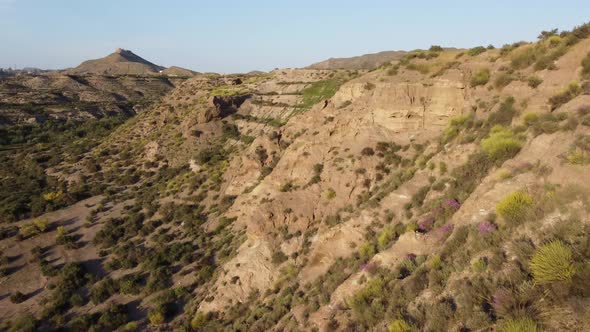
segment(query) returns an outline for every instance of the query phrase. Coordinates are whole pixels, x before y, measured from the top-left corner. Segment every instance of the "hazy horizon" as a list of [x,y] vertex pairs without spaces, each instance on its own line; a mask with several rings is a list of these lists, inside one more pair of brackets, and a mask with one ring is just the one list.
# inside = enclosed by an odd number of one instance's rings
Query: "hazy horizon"
[[443,4],[432,0],[412,4],[393,1],[366,1],[361,4],[350,1],[328,1],[319,3],[306,0],[288,4],[271,1],[254,1],[246,3],[231,0],[169,3],[133,0],[120,3],[111,0],[93,3],[59,0],[50,3],[38,0],[0,0],[0,67],[34,67],[44,69],[62,69],[79,65],[82,61],[104,57],[119,47],[130,50],[149,61],[166,67],[179,66],[197,71],[227,73],[304,66],[333,57],[348,57],[391,50],[410,50],[437,45],[462,48],[491,44],[497,46],[522,40],[534,41],[540,31],[553,29],[568,30],[587,21],[590,3],[579,1],[523,1],[517,4],[505,1],[481,4],[465,1],[452,1]]

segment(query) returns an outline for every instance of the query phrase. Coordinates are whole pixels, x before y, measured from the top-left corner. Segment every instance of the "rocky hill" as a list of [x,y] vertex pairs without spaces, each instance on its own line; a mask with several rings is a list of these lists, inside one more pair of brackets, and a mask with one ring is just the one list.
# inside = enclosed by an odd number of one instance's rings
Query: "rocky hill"
[[[5,131],[0,153],[2,164],[20,166],[0,169],[2,274],[0,281],[0,318],[7,329],[76,330],[304,331],[581,331],[590,325],[590,242],[587,235],[590,227],[590,24],[560,33],[545,33],[538,42],[465,50],[434,48],[409,52],[370,70],[288,69],[249,75],[199,75],[181,82],[143,112],[122,123],[95,123],[83,128],[60,128],[43,137],[42,132]],[[25,145],[26,155],[14,152]]]
[[131,50],[117,49],[111,54],[103,58],[85,61],[77,67],[66,71],[69,74],[92,74],[115,75],[145,75],[158,73],[166,68],[154,64],[133,53]]

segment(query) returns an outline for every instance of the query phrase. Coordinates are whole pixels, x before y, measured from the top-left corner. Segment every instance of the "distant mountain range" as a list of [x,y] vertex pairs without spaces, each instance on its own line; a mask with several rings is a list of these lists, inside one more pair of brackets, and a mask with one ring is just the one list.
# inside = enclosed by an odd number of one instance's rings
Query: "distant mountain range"
[[385,51],[377,53],[369,54],[347,58],[331,58],[327,60],[316,63],[306,67],[308,69],[322,69],[326,70],[345,69],[351,69],[358,70],[363,69],[370,70],[375,68],[384,63],[401,59],[408,52],[404,51]]

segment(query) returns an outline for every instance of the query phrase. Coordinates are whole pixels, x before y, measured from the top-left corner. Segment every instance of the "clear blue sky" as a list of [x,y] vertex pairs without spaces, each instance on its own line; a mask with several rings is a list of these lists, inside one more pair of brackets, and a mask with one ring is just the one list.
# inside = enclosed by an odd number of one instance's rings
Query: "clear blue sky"
[[568,30],[590,20],[590,1],[585,0],[510,0],[463,1],[455,0],[356,1],[284,0],[197,0],[193,1],[169,0],[0,0],[0,67],[15,66],[19,67],[63,68],[76,66],[83,60],[105,56],[118,47],[129,49],[148,60],[164,66],[177,65],[200,71],[232,72],[256,70],[268,70],[278,67],[299,67],[331,57],[345,57],[387,50],[426,48],[433,44],[457,47],[468,47],[491,44],[498,46],[521,40],[534,40],[540,31],[555,28]]

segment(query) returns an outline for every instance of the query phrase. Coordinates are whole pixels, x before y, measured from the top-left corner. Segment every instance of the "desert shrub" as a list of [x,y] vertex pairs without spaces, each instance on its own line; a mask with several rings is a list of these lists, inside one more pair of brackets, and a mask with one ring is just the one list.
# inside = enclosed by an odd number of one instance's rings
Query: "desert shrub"
[[551,105],[551,109],[552,111],[565,104],[580,94],[582,90],[581,86],[576,82],[571,82],[566,89],[557,94],[553,96],[548,100]]
[[496,78],[494,82],[494,87],[498,88],[496,89],[501,89],[510,84],[514,79],[514,78],[511,74],[505,73],[500,73]]
[[118,285],[110,278],[106,278],[106,279],[95,285],[91,288],[90,295],[91,301],[96,305],[100,304],[107,300],[110,296],[116,293],[119,289]]
[[336,214],[332,215],[328,215],[324,220],[325,223],[330,227],[334,226],[338,224],[342,221],[341,218],[340,214]]
[[204,326],[204,325],[207,321],[207,317],[205,314],[201,313],[197,313],[193,318],[190,323],[192,329],[194,330],[198,330]]
[[582,61],[582,73],[581,71],[582,78],[590,78],[590,52]]
[[373,156],[375,154],[374,150],[370,147],[366,147],[361,150],[361,155],[366,156]]
[[467,54],[470,56],[476,56],[485,52],[486,52],[487,49],[485,47],[481,46],[477,46],[477,47],[472,48],[467,51]]
[[410,332],[412,331],[412,327],[409,323],[404,320],[400,319],[396,319],[388,325],[388,331],[391,332]]
[[518,191],[509,194],[504,197],[496,206],[496,210],[497,214],[503,217],[503,218],[511,223],[516,224],[521,223],[527,216],[533,204],[533,199],[530,195],[525,192]]
[[441,175],[447,174],[446,173],[448,169],[447,164],[444,162],[442,160],[439,164],[439,171]]
[[455,116],[451,118],[449,124],[443,132],[443,142],[448,142],[456,137],[462,129],[470,127],[473,122],[473,114],[463,115]]
[[527,78],[527,83],[529,86],[529,87],[533,88],[533,89],[538,87],[539,85],[543,83],[543,81],[540,77],[533,75],[532,75]]
[[572,250],[561,241],[554,241],[541,246],[535,253],[530,262],[530,266],[535,282],[542,284],[545,284],[557,281],[570,281],[574,275],[575,271]]
[[442,47],[438,45],[432,45],[429,49],[429,51],[434,52],[442,52],[444,50],[443,47]]
[[470,83],[472,87],[474,87],[487,84],[490,78],[490,70],[486,68],[484,68],[475,73],[471,79]]
[[143,279],[140,274],[135,274],[131,273],[124,276],[117,280],[117,284],[115,287],[119,289],[122,294],[139,294],[143,285]]
[[381,314],[383,313],[384,309],[382,303],[378,300],[383,292],[384,281],[377,277],[370,280],[365,288],[355,294],[350,301],[350,305],[356,318],[361,321],[368,323],[369,325],[373,325],[377,323]]
[[281,192],[289,192],[295,189],[296,187],[292,182],[288,182],[284,184],[283,184],[280,189]]
[[534,46],[527,46],[515,51],[511,57],[511,66],[515,69],[523,69],[528,67],[534,63],[537,60],[538,56]]
[[121,304],[113,304],[104,312],[102,314],[98,320],[98,330],[104,330],[113,331],[128,322],[128,314],[126,306]]
[[512,122],[512,120],[517,113],[517,111],[514,106],[515,100],[513,97],[507,97],[500,105],[497,111],[489,115],[487,122],[489,126],[498,125],[509,126]]
[[19,291],[16,292],[12,294],[11,293],[10,300],[11,302],[17,304],[25,301],[26,300],[26,296],[22,293]]
[[389,225],[389,226],[385,227],[379,234],[377,241],[378,246],[380,250],[384,250],[385,249],[390,245],[390,243],[396,239],[397,235],[394,227]]
[[568,153],[566,157],[567,161],[571,164],[576,165],[585,165],[589,163],[590,163],[590,156],[587,152],[582,149],[576,148],[572,148]]
[[367,261],[371,258],[376,254],[376,249],[374,244],[372,243],[366,243],[361,246],[361,247],[359,251],[360,256],[363,261]]
[[536,332],[541,331],[535,321],[530,318],[525,317],[525,318],[512,319],[504,320],[499,324],[498,329],[501,332]]
[[430,186],[428,184],[427,186],[421,187],[416,193],[412,195],[412,201],[413,205],[418,207],[422,205],[427,195],[430,190]]
[[139,325],[137,322],[133,321],[134,322],[129,322],[120,328],[121,331],[126,332],[130,332],[137,331],[139,327]]
[[328,188],[326,191],[325,196],[326,194],[326,199],[330,200],[335,198],[337,194],[336,195],[336,191],[332,188]]
[[529,126],[539,121],[539,117],[538,114],[532,112],[528,112],[523,115],[523,121],[525,125]]
[[280,249],[276,249],[272,255],[271,260],[273,264],[278,265],[288,260],[288,256],[283,253]]
[[21,225],[18,233],[21,238],[27,238],[32,237],[45,232],[48,228],[48,220],[45,218],[35,218],[32,222]]
[[33,332],[37,331],[38,322],[35,318],[35,317],[29,314],[20,317],[15,320],[11,325],[9,331],[12,332]]
[[171,270],[167,267],[159,267],[152,271],[151,272],[148,277],[147,283],[145,288],[148,293],[151,293],[168,288],[172,283],[172,274]]
[[410,63],[406,65],[406,67],[408,70],[412,70],[420,72],[422,74],[428,74],[430,70],[430,66],[428,64],[418,63]]
[[510,129],[497,125],[491,129],[489,137],[481,141],[481,146],[485,153],[493,160],[503,159],[503,160],[511,158],[519,152],[521,148],[521,143],[514,135]]

